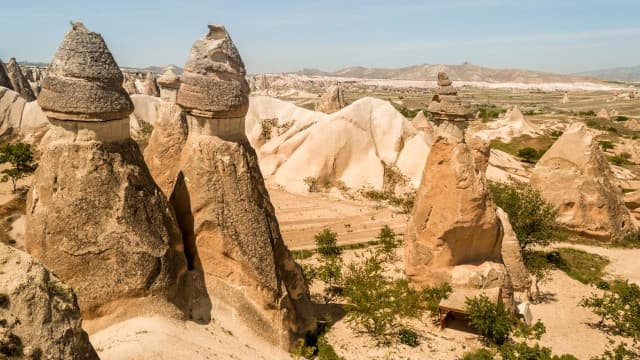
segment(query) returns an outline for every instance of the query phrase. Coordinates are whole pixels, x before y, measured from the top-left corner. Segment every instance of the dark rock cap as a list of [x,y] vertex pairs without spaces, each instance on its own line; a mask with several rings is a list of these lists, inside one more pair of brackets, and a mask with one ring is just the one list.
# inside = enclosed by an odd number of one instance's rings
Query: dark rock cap
[[453,85],[447,74],[443,72],[439,72],[437,81],[439,86],[436,90],[436,95],[434,95],[431,102],[428,107],[428,111],[432,117],[434,121],[467,121],[469,118],[469,113],[462,103],[457,95],[457,91]]
[[15,58],[11,58],[6,65],[7,74],[12,84],[14,91],[20,93],[22,97],[29,102],[36,99],[32,89],[29,83],[23,73]]
[[123,75],[101,35],[87,30],[81,22],[72,23],[72,28],[65,36],[49,67],[47,74],[41,83],[42,88],[37,101],[47,116],[63,120],[102,121],[126,118],[133,110],[133,105],[128,95],[122,86]]
[[13,88],[10,80],[7,73],[7,70],[4,64],[0,58],[0,86],[13,90]]
[[245,77],[246,73],[245,67],[239,53],[223,25],[209,25],[209,32],[205,38],[196,41],[193,45],[183,73],[182,80],[177,97],[177,103],[192,114],[212,118],[228,118],[245,116],[248,109],[248,103],[249,87]]

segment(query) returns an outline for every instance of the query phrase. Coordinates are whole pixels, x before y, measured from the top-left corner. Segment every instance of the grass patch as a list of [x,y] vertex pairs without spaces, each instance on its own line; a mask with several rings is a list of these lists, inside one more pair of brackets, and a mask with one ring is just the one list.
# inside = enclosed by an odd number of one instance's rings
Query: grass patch
[[568,248],[560,248],[548,254],[547,257],[551,263],[555,265],[559,269],[565,272],[570,277],[585,284],[594,284],[599,282],[605,274],[604,269],[609,263],[608,259],[599,255],[576,249]]
[[[524,149],[528,148],[536,150],[540,156],[553,144],[556,139],[550,135],[542,136],[534,138],[527,135],[524,136],[513,138],[510,142],[506,143],[499,140],[492,140],[490,144],[491,148],[503,151],[512,155],[520,157],[519,152]],[[530,152],[532,150],[526,150]]]

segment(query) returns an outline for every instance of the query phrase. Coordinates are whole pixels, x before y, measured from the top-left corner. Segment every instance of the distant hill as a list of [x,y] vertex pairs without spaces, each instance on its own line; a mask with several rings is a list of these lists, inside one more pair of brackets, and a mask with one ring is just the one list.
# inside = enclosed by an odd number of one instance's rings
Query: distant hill
[[585,76],[591,76],[600,79],[610,81],[621,81],[636,82],[640,82],[640,65],[639,66],[611,68],[578,73],[574,75]]
[[332,72],[325,72],[314,69],[304,69],[297,73],[310,76],[319,75],[357,78],[376,79],[419,80],[435,80],[439,71],[446,71],[452,80],[497,83],[529,83],[580,82],[592,82],[596,79],[584,76],[556,74],[518,69],[493,69],[465,63],[460,65],[423,64],[394,69],[382,68],[351,67]]
[[164,73],[165,69],[168,67],[173,67],[174,71],[177,75],[182,75],[183,71],[183,69],[182,68],[178,66],[173,64],[168,64],[170,65],[162,66],[157,66],[153,65],[143,68],[135,68],[123,66],[122,69],[127,71],[134,72],[138,72],[145,73],[151,71],[151,72],[156,74],[160,74]]

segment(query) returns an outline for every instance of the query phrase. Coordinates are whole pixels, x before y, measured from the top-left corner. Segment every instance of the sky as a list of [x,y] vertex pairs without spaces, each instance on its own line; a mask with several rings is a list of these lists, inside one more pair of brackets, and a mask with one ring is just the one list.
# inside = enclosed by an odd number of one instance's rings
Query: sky
[[280,1],[154,0],[21,0],[1,2],[0,10],[0,60],[15,57],[20,61],[50,62],[71,21],[82,21],[91,30],[102,34],[120,66],[140,67],[173,64],[183,67],[193,41],[207,34],[207,23],[225,24],[241,54],[250,73],[298,71],[304,67],[331,71],[350,66],[384,67],[391,68],[420,64],[461,64],[466,61],[478,65],[496,68],[517,68],[562,73],[578,72],[606,68],[640,65],[640,0],[443,0],[439,1],[379,0],[288,0]]

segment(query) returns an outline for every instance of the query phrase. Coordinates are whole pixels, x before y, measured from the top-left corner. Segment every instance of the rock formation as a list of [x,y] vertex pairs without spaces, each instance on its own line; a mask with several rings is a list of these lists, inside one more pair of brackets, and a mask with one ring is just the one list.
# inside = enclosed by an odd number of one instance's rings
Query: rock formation
[[435,131],[434,127],[433,126],[426,116],[423,111],[419,111],[411,122],[415,129],[419,131],[423,131],[428,134],[433,135]]
[[11,81],[8,75],[6,67],[3,61],[0,58],[0,87],[4,87],[13,90],[13,85],[12,87]]
[[35,96],[33,92],[29,83],[22,72],[22,71],[15,58],[11,58],[6,65],[7,74],[11,82],[13,90],[19,93],[24,97],[26,101],[30,102],[35,100]]
[[154,75],[153,73],[149,71],[146,74],[143,86],[143,90],[142,94],[145,95],[149,96],[158,97],[160,96],[160,91]]
[[604,119],[609,119],[610,116],[609,115],[608,111],[604,108],[603,108],[597,113],[596,117]]
[[60,359],[97,360],[98,356],[81,325],[80,313],[74,292],[29,255],[9,246],[0,243],[0,320],[0,357],[24,359]]
[[454,287],[473,288],[487,288],[503,286],[509,281],[501,256],[501,229],[494,205],[485,180],[485,174],[490,152],[487,144],[476,138],[465,141],[463,130],[466,126],[467,112],[456,95],[456,91],[446,74],[438,73],[439,89],[428,109],[438,126],[417,194],[414,208],[405,233],[405,263],[406,274],[411,283],[418,288],[449,281]]
[[546,200],[558,207],[559,212],[558,221],[569,229],[604,240],[615,240],[620,238],[632,227],[629,211],[624,205],[622,192],[616,185],[610,168],[593,134],[579,122],[569,127],[536,164],[530,183],[533,187],[540,191]]
[[475,136],[479,137],[486,141],[490,141],[496,139],[501,139],[502,141],[509,142],[512,138],[526,135],[532,137],[537,137],[542,133],[539,126],[527,120],[517,106],[515,106],[506,112],[503,118],[490,122],[485,125],[488,128],[476,132]]
[[136,87],[135,82],[135,76],[132,74],[128,73],[124,73],[123,76],[123,87],[128,94],[131,95],[137,94],[139,93]]
[[513,229],[510,223],[508,214],[498,207],[496,213],[501,225],[502,231],[502,243],[501,252],[502,258],[512,283],[514,290],[523,292],[529,290],[531,284],[529,273],[524,263],[519,242]]
[[568,93],[565,92],[561,101],[561,104],[565,104],[569,103],[570,100],[569,97]]
[[178,90],[180,86],[180,76],[176,75],[172,68],[169,67],[157,80],[157,83],[160,89],[160,96],[163,101],[172,102],[176,102],[177,94]]
[[14,134],[19,131],[23,112],[25,107],[26,101],[19,93],[4,87],[0,87],[0,136]]
[[[144,311],[145,299],[152,295],[154,307],[173,297],[179,277],[187,269],[180,232],[168,201],[153,181],[137,145],[130,137],[128,116],[134,108],[122,85],[122,74],[100,34],[90,32],[80,23],[74,23],[62,42],[42,83],[42,89],[38,101],[51,124],[40,146],[42,154],[27,201],[25,242],[28,251],[76,291],[83,316],[90,318],[105,315],[104,308],[133,312]],[[128,300],[135,301],[135,307],[122,304]],[[151,313],[161,308],[149,308]]]
[[344,93],[342,87],[338,85],[333,85],[328,88],[326,92],[319,100],[315,107],[315,111],[322,112],[329,114],[340,110],[345,107]]
[[[185,240],[185,249],[190,267],[203,270],[215,311],[227,311],[242,319],[261,336],[278,345],[287,348],[298,338],[315,331],[316,321],[302,273],[282,240],[275,214],[258,165],[258,159],[245,134],[244,118],[247,112],[249,88],[245,78],[246,73],[242,60],[225,27],[211,24],[207,36],[195,42],[188,58],[176,102],[185,110],[182,115],[169,102],[161,111],[167,119],[159,120],[146,153],[148,162],[159,183],[167,190],[171,188],[171,197]],[[184,143],[181,123],[185,118],[188,125],[188,136]],[[164,167],[176,158],[176,167],[163,171],[156,166]],[[155,131],[165,128],[164,137]],[[169,135],[172,125],[175,136]]]

